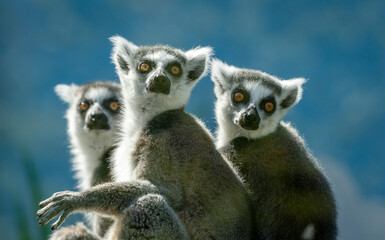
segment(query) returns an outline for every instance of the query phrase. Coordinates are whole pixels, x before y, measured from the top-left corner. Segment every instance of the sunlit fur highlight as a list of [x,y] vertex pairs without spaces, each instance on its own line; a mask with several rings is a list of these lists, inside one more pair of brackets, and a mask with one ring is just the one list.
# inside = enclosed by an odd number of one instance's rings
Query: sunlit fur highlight
[[[324,172],[316,160],[310,153],[305,142],[291,124],[281,121],[289,109],[295,105],[301,98],[304,79],[300,78],[287,80],[281,80],[271,75],[255,70],[237,68],[226,64],[218,60],[214,60],[211,78],[215,82],[216,104],[216,117],[218,122],[217,139],[217,146],[225,158],[232,162],[240,175],[252,199],[258,239],[280,240],[285,239],[304,239],[331,240],[336,239],[337,233],[335,200]],[[245,130],[237,122],[240,117],[251,106],[256,107],[260,121],[257,130]],[[240,87],[250,94],[250,102],[243,104],[233,104],[231,99],[233,90]],[[274,97],[275,105],[275,112],[268,114],[260,108],[261,99],[268,97]]]

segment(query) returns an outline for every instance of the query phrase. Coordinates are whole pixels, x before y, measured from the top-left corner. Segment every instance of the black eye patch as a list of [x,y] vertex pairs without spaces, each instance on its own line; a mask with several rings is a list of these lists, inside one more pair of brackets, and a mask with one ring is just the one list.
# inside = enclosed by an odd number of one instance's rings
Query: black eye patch
[[272,95],[261,100],[259,105],[260,109],[261,109],[267,114],[265,115],[270,115],[274,113],[276,109],[276,102],[274,97]]
[[104,108],[108,109],[110,112],[115,113],[119,112],[120,108],[120,104],[118,99],[114,97],[115,98],[110,98],[103,101],[102,106],[103,104]]
[[151,72],[152,70],[155,66],[154,62],[148,60],[144,60],[142,61],[138,64],[138,68],[137,68],[139,72],[143,74]]
[[237,88],[232,92],[231,99],[233,104],[236,105],[243,103],[243,104],[248,103],[250,99],[250,95],[247,91],[242,88]]
[[90,107],[93,103],[91,100],[83,99],[79,101],[78,107],[78,111],[81,113],[85,113]]
[[167,72],[169,72],[172,76],[179,77],[183,74],[182,68],[180,63],[175,61],[176,62],[173,62],[169,63],[166,67]]

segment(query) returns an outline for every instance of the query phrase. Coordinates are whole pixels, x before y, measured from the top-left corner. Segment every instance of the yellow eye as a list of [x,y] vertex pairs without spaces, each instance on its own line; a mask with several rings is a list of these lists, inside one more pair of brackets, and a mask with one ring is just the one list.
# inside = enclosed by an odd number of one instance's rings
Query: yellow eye
[[174,75],[178,75],[180,72],[180,68],[178,66],[175,66],[171,67],[171,73]]
[[272,112],[274,109],[274,104],[271,102],[267,102],[264,104],[264,108],[266,112]]
[[89,103],[86,101],[81,101],[79,105],[79,107],[82,111],[86,111],[89,107]]
[[117,111],[119,108],[119,103],[115,101],[113,101],[109,104],[109,108],[114,111]]
[[142,72],[146,72],[150,70],[150,65],[147,63],[141,63],[139,67]]
[[237,103],[243,102],[245,99],[244,93],[243,95],[241,92],[236,92],[233,97],[234,101]]

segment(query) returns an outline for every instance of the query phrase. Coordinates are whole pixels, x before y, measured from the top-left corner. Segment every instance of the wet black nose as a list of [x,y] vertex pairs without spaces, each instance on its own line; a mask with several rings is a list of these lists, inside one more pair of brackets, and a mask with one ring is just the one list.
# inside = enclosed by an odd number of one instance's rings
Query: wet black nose
[[107,120],[107,116],[103,113],[95,113],[97,114],[92,114],[90,117],[92,122],[102,121],[103,123],[103,121],[107,122],[108,118]]
[[108,119],[106,115],[103,113],[101,113],[97,112],[99,113],[94,113],[90,115],[88,120],[87,123],[87,127],[90,129],[102,129],[106,130],[110,128],[108,123]]
[[171,83],[168,77],[164,74],[157,74],[157,76],[156,74],[152,80],[151,79],[147,87],[147,91],[149,92],[158,93],[162,93],[168,95],[170,92],[170,87]]
[[259,118],[258,113],[257,113],[255,108],[252,108],[248,110],[245,114],[245,120],[248,122],[252,122],[259,121]]
[[167,84],[168,79],[167,76],[163,75],[156,75],[154,78],[155,83],[158,84],[163,85]]
[[254,130],[258,129],[260,121],[260,118],[257,111],[255,107],[251,107],[241,115],[239,122],[240,126],[245,129],[248,130]]

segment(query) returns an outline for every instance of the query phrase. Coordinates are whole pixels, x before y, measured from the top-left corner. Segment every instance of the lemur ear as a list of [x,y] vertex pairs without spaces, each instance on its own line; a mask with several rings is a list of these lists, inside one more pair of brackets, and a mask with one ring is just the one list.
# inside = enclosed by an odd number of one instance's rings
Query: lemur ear
[[76,90],[80,87],[75,84],[68,85],[64,84],[57,84],[54,89],[56,93],[63,101],[67,103],[71,103],[73,101],[75,94]]
[[220,95],[227,90],[230,90],[231,86],[231,80],[237,69],[233,66],[228,65],[218,59],[213,59],[212,63],[211,78],[214,83],[215,83],[215,94]]
[[115,64],[116,70],[118,74],[120,73],[127,74],[132,66],[132,62],[131,60],[134,53],[138,48],[139,47],[122,37],[117,35],[117,36],[110,37],[109,40],[112,42],[113,46],[111,57],[113,63]]
[[211,57],[213,53],[213,49],[210,47],[197,47],[186,52],[187,61],[186,66],[188,74],[188,79],[192,81],[197,81],[204,77],[206,75],[209,68],[209,64],[210,58]]
[[307,81],[303,78],[294,78],[296,79],[285,80],[281,82],[282,84],[282,92],[280,105],[282,109],[286,109],[290,108],[299,102],[302,97],[302,91],[303,93],[302,85]]

